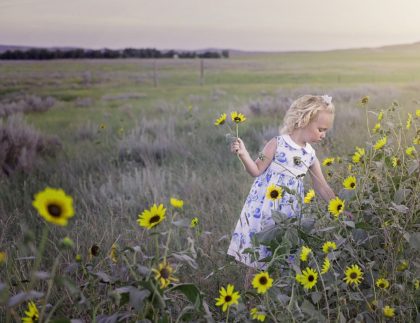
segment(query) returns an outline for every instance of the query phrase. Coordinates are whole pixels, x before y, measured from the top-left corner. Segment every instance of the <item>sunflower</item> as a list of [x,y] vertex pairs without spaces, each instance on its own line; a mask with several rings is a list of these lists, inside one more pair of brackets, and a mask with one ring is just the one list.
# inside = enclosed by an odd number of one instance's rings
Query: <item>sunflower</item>
[[406,128],[407,130],[411,128],[412,120],[412,114],[410,113],[408,113],[408,116],[406,124]]
[[408,147],[405,151],[408,156],[413,157],[415,152],[416,151],[414,146],[409,146],[411,147]]
[[255,275],[252,281],[252,286],[256,289],[259,294],[264,294],[266,293],[268,289],[272,287],[273,280],[269,275],[267,272],[262,272]]
[[401,272],[406,270],[407,268],[408,270],[409,264],[407,260],[401,260],[398,265],[396,270]]
[[354,190],[356,187],[356,178],[353,176],[349,176],[343,181],[343,185],[345,189],[352,190]]
[[227,117],[226,113],[222,113],[218,119],[217,118],[214,124],[216,126],[221,125],[225,123]]
[[345,203],[338,197],[335,198],[330,200],[329,203],[328,209],[330,213],[336,217],[337,217],[344,211]]
[[300,260],[303,261],[307,261],[308,259],[309,254],[312,253],[312,249],[308,247],[304,246],[303,245],[300,255]]
[[362,159],[365,154],[365,149],[363,148],[356,147],[356,151],[352,157],[352,161],[355,163],[359,163]]
[[369,101],[369,96],[365,96],[361,98],[360,102],[362,105],[366,105]]
[[315,191],[312,189],[308,191],[304,198],[304,202],[305,204],[309,204],[315,196]]
[[394,157],[391,158],[391,162],[393,167],[396,168],[396,167],[401,165],[401,163],[400,159],[394,156]]
[[325,158],[322,163],[323,166],[330,166],[334,163],[335,159],[336,158]]
[[195,228],[198,224],[199,223],[199,219],[196,217],[194,217],[191,221],[190,223],[190,227],[193,228]]
[[379,122],[382,121],[384,113],[382,110],[381,110],[378,115],[377,118],[377,119]]
[[145,229],[150,229],[154,227],[164,220],[165,218],[165,214],[166,210],[162,204],[161,203],[158,207],[155,203],[151,208],[150,210],[145,210],[138,216],[137,223],[141,226],[147,228]]
[[373,147],[375,151],[376,150],[380,150],[387,142],[387,136],[385,136],[383,137],[376,142]]
[[45,190],[37,193],[32,204],[37,210],[40,215],[47,221],[54,224],[62,226],[66,226],[68,222],[68,219],[74,216],[73,201],[72,197],[65,194],[65,192],[61,189],[56,189],[48,187]]
[[417,109],[416,112],[416,116],[419,117],[420,117],[420,109]]
[[375,282],[377,283],[375,283],[377,287],[381,289],[385,289],[389,288],[390,284],[388,280],[384,278],[380,278]]
[[387,317],[391,318],[395,316],[395,309],[387,305],[383,308],[383,313],[385,317]]
[[184,201],[183,200],[179,200],[175,198],[170,198],[170,204],[175,208],[182,208],[184,203]]
[[65,248],[72,249],[74,246],[74,241],[69,237],[67,236],[63,238],[59,243],[60,247],[64,248],[65,250]]
[[328,272],[331,266],[331,265],[330,261],[327,256],[324,260],[322,267],[321,275],[322,274],[324,274]]
[[106,129],[106,125],[103,123],[102,122],[99,126],[99,129],[102,130]]
[[413,142],[413,144],[418,145],[420,145],[420,135],[416,135],[416,137],[414,137]]
[[375,133],[380,129],[381,125],[380,123],[376,123],[373,129],[372,128],[373,133]]
[[281,198],[283,194],[283,190],[281,187],[274,185],[276,184],[272,184],[267,188],[266,193],[266,197],[271,200],[274,201]]
[[313,269],[309,267],[306,268],[306,269],[302,271],[302,274],[297,274],[296,277],[296,281],[297,281],[306,289],[310,289],[316,285],[318,277],[318,273]]
[[97,245],[96,244],[92,245],[89,249],[89,259],[93,259],[91,258],[98,256],[100,252],[100,247]]
[[5,263],[7,259],[7,255],[6,252],[2,252],[4,251],[0,252],[0,264],[4,263],[4,261]]
[[37,323],[39,319],[39,313],[37,308],[35,304],[31,300],[28,304],[28,309],[24,312],[26,316],[23,319],[22,317],[22,322],[25,323]]
[[238,123],[244,122],[246,119],[246,117],[241,113],[239,113],[235,111],[231,113],[231,118],[233,122]]
[[420,283],[419,279],[415,279],[414,283],[415,289],[419,289],[420,287]]
[[114,242],[111,247],[110,253],[109,256],[111,260],[113,263],[117,263],[118,261],[118,256],[117,251],[118,253],[117,246]]
[[262,322],[264,321],[266,317],[265,313],[260,311],[256,308],[252,308],[250,311],[251,317],[253,320],[261,321]]
[[222,286],[219,292],[220,293],[220,297],[216,299],[216,306],[222,306],[222,309],[224,313],[227,309],[227,308],[234,304],[238,304],[238,300],[240,297],[239,292],[234,292],[234,287],[232,284],[228,284],[226,289]]
[[327,254],[332,251],[337,249],[337,246],[335,242],[331,241],[328,241],[323,244],[322,249],[325,254]]
[[345,272],[345,276],[344,280],[347,284],[351,284],[358,285],[360,284],[362,279],[363,279],[363,272],[362,272],[360,267],[359,266],[354,264],[354,265],[351,266],[346,268]]
[[173,270],[173,269],[169,264],[164,261],[164,262],[160,263],[157,269],[156,268],[152,268],[152,272],[154,272],[155,276],[154,276],[157,281],[159,282],[162,289],[166,288],[171,282],[176,282],[179,280],[178,279],[172,276]]

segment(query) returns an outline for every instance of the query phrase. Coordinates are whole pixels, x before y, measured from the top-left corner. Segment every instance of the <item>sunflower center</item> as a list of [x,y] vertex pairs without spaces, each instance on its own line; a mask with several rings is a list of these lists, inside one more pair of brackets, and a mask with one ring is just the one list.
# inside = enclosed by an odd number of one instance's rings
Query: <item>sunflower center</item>
[[279,196],[279,192],[276,190],[274,190],[270,192],[270,194],[271,198],[275,199]]
[[308,277],[308,281],[311,282],[313,282],[315,278],[314,277],[313,275],[309,275]]
[[57,217],[57,218],[61,216],[62,211],[60,206],[56,204],[49,204],[47,207],[49,214],[53,217]]
[[149,222],[150,224],[158,222],[160,220],[160,216],[158,215],[154,215],[154,216],[150,218]]
[[266,277],[261,277],[259,281],[261,285],[266,285],[267,283],[268,282]]
[[100,250],[99,246],[95,245],[93,245],[90,250],[92,255],[94,256],[98,256],[99,254],[99,248]]
[[379,286],[381,288],[385,288],[385,284],[384,283],[380,283]]
[[235,117],[234,120],[236,122],[240,122],[241,120],[241,118],[239,117]]
[[170,274],[167,268],[162,268],[160,272],[160,276],[165,279],[169,279],[170,275]]
[[350,187],[354,188],[355,187],[355,183],[351,183],[350,186]]
[[357,273],[353,272],[350,274],[350,278],[354,280],[355,279],[358,277]]
[[225,296],[225,302],[228,303],[232,300],[232,297],[230,295],[226,295],[228,296]]
[[340,211],[342,209],[342,205],[340,204],[338,205],[337,206],[337,211]]

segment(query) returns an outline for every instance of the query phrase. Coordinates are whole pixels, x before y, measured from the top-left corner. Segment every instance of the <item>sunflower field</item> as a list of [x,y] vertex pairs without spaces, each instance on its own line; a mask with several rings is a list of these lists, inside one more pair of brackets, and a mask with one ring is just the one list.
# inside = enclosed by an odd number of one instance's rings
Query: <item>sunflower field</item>
[[[61,62],[33,62],[23,65],[16,63],[0,65],[0,167],[0,322],[403,322],[417,322],[420,318],[420,167],[420,104],[418,98],[420,66],[417,56],[409,56],[411,65],[397,64],[389,54],[359,52],[356,60],[344,52],[336,53],[251,57],[245,56],[207,64],[205,84],[195,84],[195,62],[161,60],[159,85],[155,88],[149,74],[154,66],[145,61]],[[255,159],[266,142],[277,134],[285,112],[294,98],[307,93],[329,93],[336,107],[335,125],[324,142],[315,147],[326,178],[337,196],[326,204],[305,180],[305,196],[301,203],[302,216],[291,218],[273,210],[274,225],[256,234],[250,255],[258,257],[258,247],[264,245],[271,251],[264,270],[256,270],[248,277],[247,269],[226,254],[231,234],[252,181],[235,155],[229,152],[230,140],[241,137]],[[347,64],[336,78],[328,68],[332,54]],[[272,185],[267,190],[267,196],[275,202],[290,188]],[[393,84],[378,68],[394,72],[401,84]],[[33,102],[49,108],[32,110]],[[315,82],[311,88],[306,85],[308,80]]]

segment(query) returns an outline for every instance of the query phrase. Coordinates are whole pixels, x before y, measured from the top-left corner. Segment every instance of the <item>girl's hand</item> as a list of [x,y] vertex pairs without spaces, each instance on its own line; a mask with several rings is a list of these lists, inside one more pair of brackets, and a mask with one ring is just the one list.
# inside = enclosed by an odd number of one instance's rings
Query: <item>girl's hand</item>
[[238,155],[242,155],[247,151],[243,142],[240,138],[236,138],[231,144],[231,152]]

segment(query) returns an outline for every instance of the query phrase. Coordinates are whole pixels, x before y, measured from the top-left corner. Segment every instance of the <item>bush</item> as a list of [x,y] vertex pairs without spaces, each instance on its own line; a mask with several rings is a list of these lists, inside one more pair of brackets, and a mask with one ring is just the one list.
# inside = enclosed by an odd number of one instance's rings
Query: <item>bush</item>
[[0,165],[3,175],[10,175],[16,171],[29,171],[34,167],[38,160],[40,154],[49,155],[54,154],[62,145],[57,137],[47,137],[42,135],[36,130],[24,122],[22,115],[13,115],[8,118],[7,121],[0,120]]

